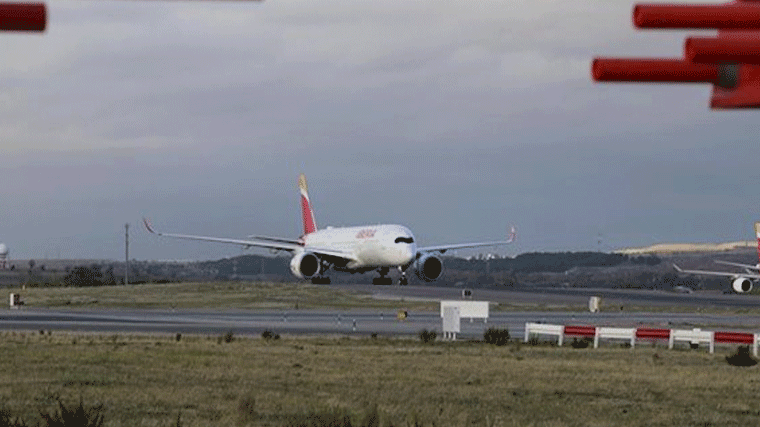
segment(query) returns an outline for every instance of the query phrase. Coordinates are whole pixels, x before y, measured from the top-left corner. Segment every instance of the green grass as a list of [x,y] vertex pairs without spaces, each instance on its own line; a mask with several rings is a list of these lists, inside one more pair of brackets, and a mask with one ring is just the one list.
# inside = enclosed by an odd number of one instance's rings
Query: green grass
[[336,417],[349,416],[354,424],[376,412],[382,424],[454,426],[604,426],[757,425],[760,420],[760,382],[756,368],[730,367],[723,357],[731,351],[724,347],[712,356],[703,350],[667,350],[644,345],[631,350],[609,345],[597,349],[511,344],[500,347],[479,343],[421,343],[415,340],[288,338],[272,341],[242,337],[225,344],[219,337],[183,336],[179,342],[173,336],[107,336],[8,332],[0,334],[0,400],[10,413],[35,423],[40,412],[57,408],[57,398],[74,405],[82,399],[86,406],[104,405],[105,426],[174,426],[179,415],[183,426],[291,425],[314,414]]

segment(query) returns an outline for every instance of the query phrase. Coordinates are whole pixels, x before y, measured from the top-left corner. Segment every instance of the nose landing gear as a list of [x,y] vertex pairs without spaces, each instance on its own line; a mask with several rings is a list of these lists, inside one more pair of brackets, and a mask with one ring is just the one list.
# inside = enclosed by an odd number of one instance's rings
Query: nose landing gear
[[402,267],[399,267],[399,271],[401,275],[399,279],[399,286],[404,286],[408,285],[408,281],[406,273],[406,269]]

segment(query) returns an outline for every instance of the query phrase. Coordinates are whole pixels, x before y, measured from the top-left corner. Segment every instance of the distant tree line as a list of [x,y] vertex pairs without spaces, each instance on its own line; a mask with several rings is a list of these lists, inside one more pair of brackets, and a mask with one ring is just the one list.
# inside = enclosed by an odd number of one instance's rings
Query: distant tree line
[[78,266],[71,268],[67,274],[64,277],[63,281],[65,286],[80,287],[103,286],[112,286],[118,284],[113,273],[113,266],[108,267],[104,272],[100,265],[94,264],[88,267],[84,266]]
[[577,267],[613,267],[628,263],[634,265],[645,265],[652,266],[661,263],[661,259],[655,255],[633,257],[623,254],[595,252],[563,252],[559,253],[529,253],[521,254],[513,258],[496,258],[488,260],[478,259],[446,258],[444,262],[446,267],[461,270],[495,273],[495,272],[508,271],[519,273],[535,273],[542,272],[561,273]]

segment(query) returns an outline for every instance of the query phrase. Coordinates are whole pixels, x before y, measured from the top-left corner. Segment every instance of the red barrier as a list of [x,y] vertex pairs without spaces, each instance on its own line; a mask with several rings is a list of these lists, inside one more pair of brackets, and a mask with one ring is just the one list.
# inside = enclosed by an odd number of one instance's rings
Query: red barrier
[[621,82],[663,82],[686,83],[717,83],[719,76],[719,66],[712,64],[695,64],[679,59],[629,59],[607,58],[594,58],[592,65],[592,73],[594,81]]
[[671,329],[650,328],[637,328],[636,331],[636,339],[670,339]]
[[750,2],[743,2],[739,4],[715,5],[656,4],[640,4],[635,6],[633,12],[633,22],[636,27],[641,28],[676,29],[760,29],[760,5]]
[[45,5],[41,3],[0,3],[0,31],[28,31],[41,32],[45,30],[46,24],[46,12]]
[[594,337],[596,334],[596,327],[592,326],[564,326],[564,334],[567,335]]
[[697,63],[709,63],[716,64],[722,62],[726,62],[750,64],[760,64],[760,39],[756,34],[753,38],[743,37],[734,39],[726,37],[713,38],[705,37],[691,37],[686,39],[684,46],[684,52],[687,60]]
[[754,335],[750,333],[726,332],[714,332],[714,341],[720,343],[730,343],[745,344],[752,345],[754,342]]

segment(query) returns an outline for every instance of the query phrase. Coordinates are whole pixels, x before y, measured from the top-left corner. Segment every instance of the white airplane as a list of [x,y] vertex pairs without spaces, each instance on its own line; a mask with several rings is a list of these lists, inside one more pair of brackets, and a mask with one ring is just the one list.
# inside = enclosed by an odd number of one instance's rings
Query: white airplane
[[[753,282],[760,280],[760,263],[753,265],[732,262],[720,260],[713,260],[717,263],[741,268],[745,269],[743,273],[739,273],[697,270],[683,270],[678,265],[673,264],[674,268],[680,273],[729,277],[731,278],[731,286],[734,291],[738,293],[745,293],[751,291],[753,287]],[[760,222],[754,222],[754,228],[758,244],[758,257],[760,262]]]
[[400,225],[378,225],[351,227],[329,227],[318,230],[308,193],[306,178],[302,173],[298,181],[301,197],[301,204],[304,233],[299,239],[292,239],[257,235],[249,236],[247,240],[165,233],[157,232],[146,218],[142,219],[149,232],[162,236],[234,244],[246,247],[259,247],[287,251],[293,254],[290,264],[291,272],[298,278],[311,279],[313,283],[330,283],[329,277],[325,275],[329,269],[345,272],[358,273],[377,271],[381,276],[372,280],[375,285],[392,285],[392,279],[386,276],[391,268],[397,268],[401,274],[399,285],[406,285],[408,281],[406,275],[409,268],[423,281],[435,281],[441,276],[443,269],[442,261],[435,253],[444,253],[449,250],[510,244],[515,238],[515,230],[513,226],[507,240],[498,241],[417,247],[414,236],[408,228]]

